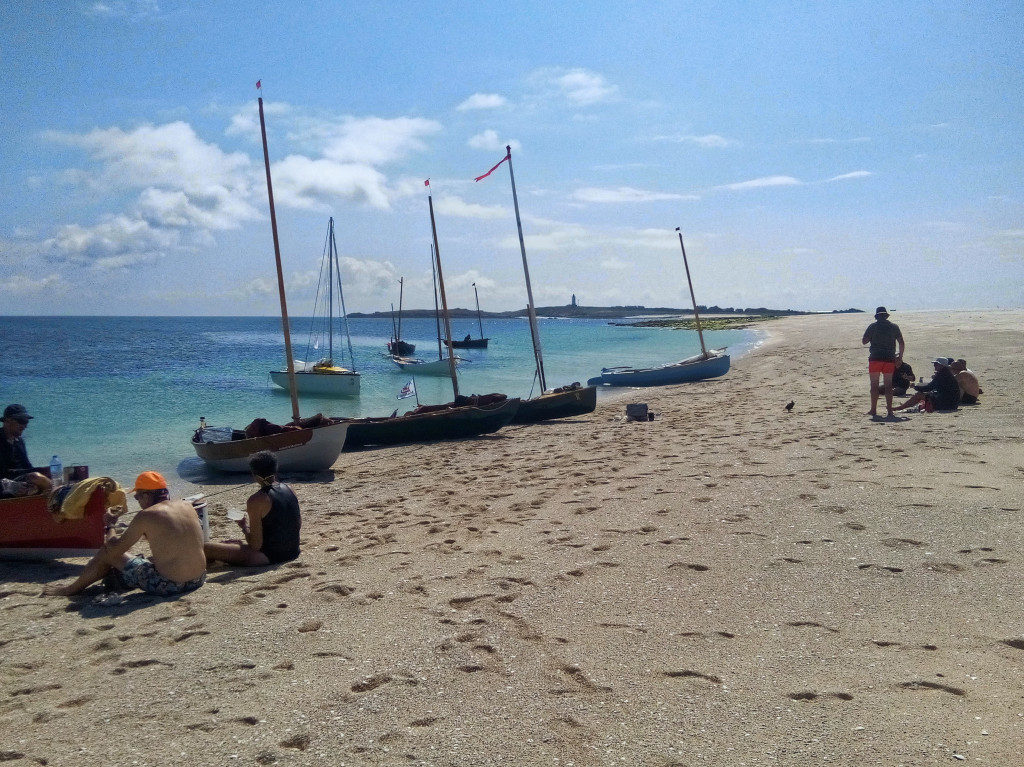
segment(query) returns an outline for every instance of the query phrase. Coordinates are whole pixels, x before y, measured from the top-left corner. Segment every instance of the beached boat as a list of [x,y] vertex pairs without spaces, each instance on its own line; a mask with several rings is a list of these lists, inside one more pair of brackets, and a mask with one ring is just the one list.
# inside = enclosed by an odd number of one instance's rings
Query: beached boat
[[[514,417],[520,405],[520,399],[509,399],[504,394],[474,395],[468,397],[460,395],[456,370],[457,358],[453,357],[449,346],[449,357],[436,362],[447,366],[451,378],[454,397],[452,402],[440,405],[421,405],[417,399],[417,408],[401,416],[396,413],[386,418],[338,419],[349,426],[349,436],[345,446],[347,450],[371,445],[385,445],[415,442],[457,439],[494,432],[510,422]],[[431,195],[428,191],[428,199],[433,237],[432,261],[441,302],[440,315],[444,321],[446,335],[450,338],[450,325]],[[415,379],[411,379],[398,397],[416,396]]]
[[485,397],[461,397],[446,405],[422,406],[402,416],[379,418],[346,419],[349,428],[345,446],[346,450],[375,445],[388,445],[417,442],[459,439],[495,432],[512,421],[521,403],[519,399],[509,399],[501,395],[501,399],[489,400]]
[[600,375],[589,379],[587,384],[611,386],[658,386],[692,382],[725,375],[730,370],[730,358],[724,349],[708,350],[705,344],[682,235],[679,227],[676,227],[692,302],[695,321],[701,346],[701,354],[683,360],[654,367],[638,368],[626,366],[603,368]]
[[[281,471],[319,471],[331,468],[344,448],[348,429],[348,423],[331,423],[322,426],[290,430],[265,436],[247,437],[243,431],[222,427],[211,427],[197,429],[193,437],[192,444],[198,456],[210,467],[225,472],[249,472],[249,458],[256,453],[266,450],[275,453]],[[210,441],[215,435],[218,441]]]
[[452,339],[449,343],[452,348],[487,348],[489,339],[483,336],[482,320],[476,283],[473,283],[477,311],[478,323],[481,337],[474,339],[468,333],[463,340],[456,340]]
[[730,356],[723,349],[709,351],[680,361],[647,368],[635,368],[626,366],[601,369],[601,374],[588,380],[589,385],[648,387],[692,382],[725,375],[730,370]]
[[40,558],[85,557],[94,555],[104,544],[105,489],[97,487],[84,505],[84,515],[80,518],[57,521],[48,509],[49,495],[32,496],[19,498],[0,499],[0,558]]
[[[249,471],[248,459],[260,451],[271,451],[277,456],[280,470],[290,471],[317,471],[330,468],[341,454],[348,427],[346,423],[333,423],[321,418],[322,425],[305,428],[294,427],[272,434],[249,437],[244,432],[228,427],[206,427],[203,419],[201,427],[194,432],[191,443],[198,457],[214,469],[229,472]],[[269,202],[283,330],[284,335],[293,421],[295,425],[301,424],[295,375],[273,194],[262,97],[259,97],[259,108]]]
[[510,144],[506,149],[506,156],[486,173],[473,180],[478,181],[488,176],[503,163],[508,163],[512,195],[521,251],[528,300],[527,311],[535,362],[535,380],[539,383],[541,392],[539,396],[523,400],[513,420],[514,424],[526,424],[545,420],[583,415],[594,411],[596,407],[596,390],[588,381],[588,386],[582,388],[578,382],[549,391],[546,385],[542,349],[533,296],[512,164]]
[[393,303],[392,306],[392,318],[393,330],[392,337],[387,344],[388,354],[395,356],[406,356],[415,353],[416,346],[401,339],[401,323],[402,307],[404,288],[404,278],[400,278],[400,295],[399,308],[396,322]]
[[[325,290],[318,289],[306,356],[310,357],[310,351],[318,349],[323,340],[327,343],[327,356],[314,361],[293,360],[295,386],[298,393],[322,396],[358,396],[360,392],[360,374],[355,371],[354,358],[344,302],[339,261],[334,231],[334,219],[330,217],[326,245],[321,263],[320,284]],[[336,286],[339,300],[340,317],[344,322],[351,368],[335,365],[333,340],[334,336],[335,312],[334,300]],[[270,381],[286,391],[289,386],[289,370],[270,371]]]

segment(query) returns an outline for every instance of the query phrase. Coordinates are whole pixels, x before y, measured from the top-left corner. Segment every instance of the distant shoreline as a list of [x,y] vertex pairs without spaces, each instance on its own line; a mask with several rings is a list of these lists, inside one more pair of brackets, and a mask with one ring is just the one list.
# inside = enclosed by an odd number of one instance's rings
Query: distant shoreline
[[[536,316],[546,317],[592,319],[627,319],[645,317],[652,318],[643,322],[645,326],[676,326],[680,321],[693,323],[691,319],[681,319],[693,315],[693,310],[663,307],[624,306],[598,307],[565,305],[561,306],[536,307]],[[742,309],[697,306],[702,318],[735,320],[744,323],[751,323],[779,317],[828,314],[864,313],[859,309],[833,310],[829,312],[817,312],[767,309],[763,307]],[[503,312],[479,312],[480,316],[488,319],[517,318],[527,317],[527,308]],[[387,319],[395,314],[391,311],[351,312],[346,316],[353,319]],[[410,318],[431,318],[435,316],[435,309],[402,309],[402,316]],[[450,318],[476,318],[476,310],[456,308],[448,310]],[[737,327],[734,322],[726,322],[725,327]]]

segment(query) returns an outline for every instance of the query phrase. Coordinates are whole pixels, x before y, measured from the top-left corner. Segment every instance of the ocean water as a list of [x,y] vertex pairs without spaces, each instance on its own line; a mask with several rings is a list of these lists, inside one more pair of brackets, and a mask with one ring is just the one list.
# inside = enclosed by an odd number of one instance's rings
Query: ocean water
[[[292,418],[289,393],[271,384],[268,371],[286,366],[281,319],[265,317],[0,317],[0,404],[22,403],[34,417],[25,433],[30,460],[45,466],[56,453],[65,465],[87,464],[91,476],[111,476],[127,487],[141,470],[154,469],[165,474],[175,491],[187,495],[194,482],[226,482],[224,475],[211,474],[193,452],[189,439],[203,416],[209,425],[241,428],[258,416],[283,424]],[[552,388],[597,375],[602,367],[621,365],[645,366],[675,361],[700,351],[696,331],[611,326],[606,320],[540,319],[539,324],[547,383]],[[410,377],[384,356],[393,327],[390,319],[349,319],[355,367],[361,374],[360,398],[300,397],[300,415],[379,416],[411,409],[416,401],[396,397]],[[528,321],[524,319],[485,320],[488,350],[456,350],[460,357],[459,388],[462,394],[499,392],[522,397],[538,395]],[[405,318],[402,325],[402,338],[417,345],[416,357],[437,359],[435,320]],[[735,359],[757,343],[755,331],[705,331],[708,348],[727,346]],[[323,348],[310,348],[310,318],[291,318],[293,356],[311,361],[327,354]],[[448,377],[416,377],[418,400],[428,405],[452,400],[452,386]],[[453,337],[480,336],[476,319],[452,321]],[[334,360],[340,364],[350,365],[346,341],[335,334]]]

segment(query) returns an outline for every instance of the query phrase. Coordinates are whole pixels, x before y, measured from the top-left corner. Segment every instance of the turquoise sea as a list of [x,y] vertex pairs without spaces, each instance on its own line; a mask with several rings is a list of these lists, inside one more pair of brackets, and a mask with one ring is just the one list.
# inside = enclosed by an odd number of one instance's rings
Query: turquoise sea
[[[59,455],[64,465],[87,464],[91,476],[111,476],[128,487],[138,472],[151,468],[164,473],[176,491],[187,495],[193,483],[216,479],[195,456],[188,440],[203,416],[209,425],[241,428],[258,416],[283,424],[291,419],[291,397],[270,382],[268,372],[286,366],[281,320],[273,317],[0,317],[0,406],[16,402],[25,405],[34,418],[25,434],[30,459],[37,465],[47,465],[52,455]],[[605,320],[541,319],[539,323],[548,387],[556,387],[597,375],[604,366],[662,364],[699,352],[697,333],[691,331],[613,326]],[[416,405],[412,399],[398,400],[396,395],[410,378],[383,355],[392,330],[391,319],[349,319],[355,367],[362,375],[360,398],[300,398],[301,415],[362,416],[404,412]],[[484,333],[491,339],[488,350],[456,350],[463,359],[459,375],[460,394],[500,392],[525,397],[538,394],[528,322],[524,319],[485,320]],[[405,318],[401,337],[417,345],[416,357],[437,359],[435,320]],[[753,331],[704,332],[708,348],[728,346],[734,358],[750,350],[758,339]],[[416,377],[419,402],[438,403],[452,400],[449,378]],[[309,318],[291,318],[294,357],[313,360],[325,355],[324,349],[309,349]],[[476,319],[452,321],[453,337],[480,336]],[[335,335],[335,362],[349,364],[347,343]]]

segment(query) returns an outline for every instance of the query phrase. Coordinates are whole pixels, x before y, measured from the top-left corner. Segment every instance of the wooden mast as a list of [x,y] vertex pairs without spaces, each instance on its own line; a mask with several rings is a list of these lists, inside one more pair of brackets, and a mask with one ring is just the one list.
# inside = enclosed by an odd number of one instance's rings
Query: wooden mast
[[[351,370],[356,371],[356,367],[355,363],[350,330],[347,318],[347,312],[345,304],[341,278],[340,261],[338,255],[338,251],[334,232],[333,217],[331,217],[330,222],[331,247],[333,252],[333,260],[339,292],[339,297],[343,317],[348,349],[350,357]],[[330,318],[333,326],[333,312]]]
[[262,95],[258,100],[269,203],[279,291],[282,322],[285,344],[289,382],[289,388],[292,406],[293,421],[297,423],[300,418],[292,350],[281,259],[271,177],[271,172],[267,140]]
[[510,144],[506,146],[507,153],[506,158],[509,168],[516,220],[528,297],[528,314],[534,350],[537,374],[541,389],[541,395],[547,390],[543,362],[541,344],[539,335],[526,253],[523,233],[512,164]]
[[480,334],[480,338],[483,339],[484,333],[482,327],[482,321],[480,309],[478,293],[475,281],[473,284],[476,302],[477,313],[478,317],[478,322]]
[[428,185],[428,199],[434,248],[434,252],[443,313],[448,354],[449,369],[455,398],[459,396],[455,357],[451,341],[451,332],[442,271],[432,199],[432,195]]
[[708,357],[708,355],[704,340],[697,306],[695,298],[683,240],[680,228],[676,227],[675,231],[678,233],[679,241],[681,247],[684,263],[695,320],[704,359]]

